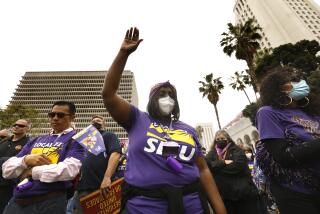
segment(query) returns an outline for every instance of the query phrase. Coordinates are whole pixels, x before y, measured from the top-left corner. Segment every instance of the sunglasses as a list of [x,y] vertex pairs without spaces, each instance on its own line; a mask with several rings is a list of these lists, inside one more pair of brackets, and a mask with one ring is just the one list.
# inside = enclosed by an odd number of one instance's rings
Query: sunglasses
[[8,136],[0,136],[0,139],[4,139]]
[[26,127],[26,125],[19,124],[15,124],[11,126],[13,127],[17,127],[22,128]]
[[56,116],[59,118],[63,118],[68,115],[70,115],[70,114],[62,112],[49,112],[48,115],[49,118],[54,118]]

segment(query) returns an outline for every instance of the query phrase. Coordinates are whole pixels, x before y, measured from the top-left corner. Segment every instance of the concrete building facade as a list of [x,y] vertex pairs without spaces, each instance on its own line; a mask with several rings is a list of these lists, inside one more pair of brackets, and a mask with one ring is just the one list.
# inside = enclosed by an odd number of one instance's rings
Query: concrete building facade
[[211,123],[198,123],[195,127],[200,126],[202,127],[202,135],[200,141],[200,142],[204,148],[205,147],[208,152],[209,150],[211,145],[214,139],[214,133],[213,124]]
[[233,10],[236,18],[236,23],[244,23],[248,18],[253,18],[262,29],[261,33],[263,37],[260,43],[262,48],[274,48],[280,45],[288,43],[295,43],[303,39],[320,41],[320,7],[312,0],[236,0],[235,5]]
[[237,145],[244,146],[255,146],[255,144],[258,140],[259,139],[259,135],[257,130],[255,126],[252,126],[250,119],[242,116],[244,115],[240,114],[226,126],[224,128],[230,135]]
[[[47,113],[51,111],[52,106],[55,101],[63,100],[75,102],[77,110],[74,125],[78,131],[88,126],[93,115],[101,115],[106,118],[107,126],[107,130],[116,133],[120,139],[127,139],[127,132],[115,122],[108,113],[103,103],[101,93],[105,77],[106,71],[66,71],[58,72],[26,72],[18,85],[10,102],[10,104],[19,104],[31,106],[39,112],[40,120],[45,122],[40,125],[38,129],[33,131],[40,134],[47,133],[51,129],[47,119]],[[129,71],[124,71],[120,83],[118,94],[132,104],[138,107],[138,97],[133,73]]]

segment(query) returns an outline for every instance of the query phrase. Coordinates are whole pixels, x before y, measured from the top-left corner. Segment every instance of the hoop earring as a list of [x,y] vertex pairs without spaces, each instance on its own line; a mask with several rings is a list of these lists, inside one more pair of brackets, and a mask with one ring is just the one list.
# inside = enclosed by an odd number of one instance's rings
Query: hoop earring
[[290,96],[287,95],[283,97],[289,98],[289,102],[284,104],[282,103],[278,103],[283,106],[287,106],[291,104],[293,101],[293,100]]
[[307,106],[308,106],[309,102],[310,101],[308,97],[304,97],[304,98],[306,101],[307,102],[303,105],[299,105],[299,107],[303,108]]

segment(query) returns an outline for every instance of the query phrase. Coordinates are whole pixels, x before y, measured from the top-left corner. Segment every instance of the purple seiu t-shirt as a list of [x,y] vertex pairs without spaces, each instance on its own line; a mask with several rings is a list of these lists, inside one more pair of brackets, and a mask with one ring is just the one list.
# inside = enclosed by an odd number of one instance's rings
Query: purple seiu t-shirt
[[[290,146],[298,145],[303,142],[318,139],[320,139],[320,117],[313,117],[306,114],[302,111],[298,109],[276,109],[269,106],[261,107],[257,113],[256,119],[261,141],[262,140],[267,139],[284,139],[288,141]],[[275,162],[270,154],[265,147],[263,143],[259,143],[257,146],[257,161],[266,176],[275,180],[280,184],[292,190],[308,194],[319,194],[320,184],[320,162],[316,161],[289,168],[284,168]]]
[[[80,144],[71,138],[76,132],[74,131],[68,132],[70,133],[63,134],[59,137],[58,135],[46,135],[35,138],[31,140],[24,146],[22,151],[16,157],[22,157],[29,154],[46,154],[53,164],[61,162],[65,159],[71,157],[82,160],[85,154],[84,149]],[[14,190],[14,198],[23,198],[31,196],[40,195],[55,191],[66,190],[72,186],[72,181],[61,181],[49,183],[42,182],[38,180],[32,180],[33,184],[31,188],[23,191]],[[70,139],[67,142],[66,139]]]
[[[190,126],[180,121],[172,122],[170,129],[170,123],[163,123],[150,117],[147,113],[142,112],[133,106],[131,108],[131,128],[127,130],[129,135],[128,153],[125,177],[126,182],[134,186],[149,189],[157,188],[169,185],[169,186],[182,187],[195,181],[199,178],[199,171],[195,163],[196,156],[203,156],[201,149],[201,145],[198,140],[195,130]],[[167,213],[167,200],[148,198],[142,196],[138,196],[129,200],[127,206],[129,213]],[[183,169],[179,172],[172,170],[166,163],[167,157],[162,155],[162,151],[163,147],[167,141],[175,141],[179,146],[179,152],[176,158],[183,166]],[[184,203],[186,213],[202,213],[201,203],[197,192],[183,197]],[[166,135],[170,135],[170,140],[166,140]]]

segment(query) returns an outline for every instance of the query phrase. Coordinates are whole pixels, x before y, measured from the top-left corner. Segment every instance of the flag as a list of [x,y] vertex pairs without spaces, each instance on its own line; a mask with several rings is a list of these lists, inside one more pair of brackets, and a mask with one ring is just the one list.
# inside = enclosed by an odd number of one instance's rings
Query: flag
[[75,140],[87,150],[91,153],[95,155],[97,155],[101,153],[106,151],[104,142],[103,138],[101,134],[93,125],[89,125],[89,126],[85,128],[75,135],[72,138]]

